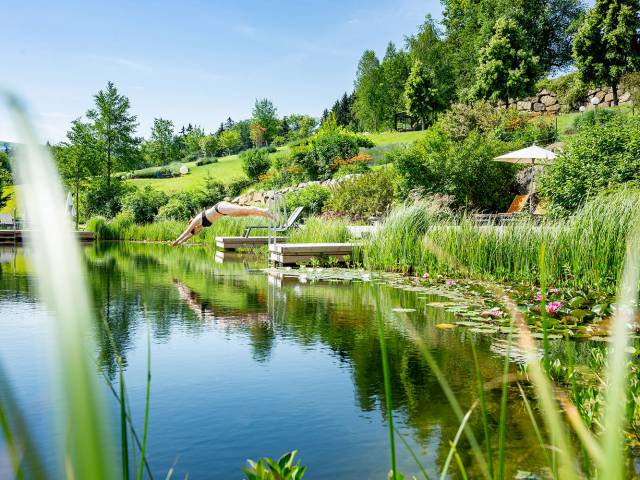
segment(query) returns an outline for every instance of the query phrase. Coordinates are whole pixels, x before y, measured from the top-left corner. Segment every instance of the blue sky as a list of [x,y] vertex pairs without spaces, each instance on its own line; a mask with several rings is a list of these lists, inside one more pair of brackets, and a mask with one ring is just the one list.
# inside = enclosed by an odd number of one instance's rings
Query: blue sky
[[[235,119],[248,118],[256,97],[269,97],[277,105],[279,114],[306,113],[317,116],[345,91],[352,89],[358,59],[365,49],[372,48],[382,56],[389,39],[401,46],[405,35],[414,33],[428,12],[440,19],[441,9],[439,0],[358,1],[354,0],[211,1],[71,1],[5,0],[2,7],[3,19],[0,31],[0,57],[3,65],[0,86],[11,89],[26,98],[32,110],[42,138],[56,142],[62,140],[71,120],[81,115],[91,106],[92,96],[110,80],[129,98],[140,123],[139,135],[148,136],[153,117],[169,118],[178,127],[189,122],[202,125],[208,132],[229,116]],[[5,115],[0,110],[0,140],[16,140]]]

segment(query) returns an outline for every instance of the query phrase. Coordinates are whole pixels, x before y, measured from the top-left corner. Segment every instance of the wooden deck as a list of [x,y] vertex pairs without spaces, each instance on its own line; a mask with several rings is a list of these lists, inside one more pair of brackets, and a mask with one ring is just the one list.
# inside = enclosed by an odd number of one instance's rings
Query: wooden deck
[[[267,245],[268,241],[268,236],[243,237],[241,236],[232,236],[230,237],[216,237],[215,239],[217,248],[230,251],[240,249],[245,249],[258,247],[263,245]],[[276,243],[284,243],[287,241],[286,237],[276,237]]]
[[354,248],[358,245],[353,243],[317,243],[299,244],[277,244],[269,246],[269,259],[281,265],[291,265],[308,263],[314,259],[326,259],[331,258],[335,259],[339,262],[344,262],[348,258],[353,258]]
[[[0,245],[7,245],[22,244],[25,231],[21,230],[0,230]],[[93,242],[95,238],[94,232],[80,231],[76,231],[76,238],[81,242]]]

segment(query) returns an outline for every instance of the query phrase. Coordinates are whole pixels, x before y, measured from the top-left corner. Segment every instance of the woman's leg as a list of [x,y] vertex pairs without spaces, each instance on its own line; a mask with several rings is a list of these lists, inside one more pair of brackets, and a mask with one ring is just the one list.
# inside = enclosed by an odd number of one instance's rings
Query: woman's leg
[[244,206],[222,201],[217,204],[217,208],[219,212],[227,216],[240,217],[258,216],[268,218],[274,219],[275,217],[269,210],[268,208],[261,208],[253,206]]

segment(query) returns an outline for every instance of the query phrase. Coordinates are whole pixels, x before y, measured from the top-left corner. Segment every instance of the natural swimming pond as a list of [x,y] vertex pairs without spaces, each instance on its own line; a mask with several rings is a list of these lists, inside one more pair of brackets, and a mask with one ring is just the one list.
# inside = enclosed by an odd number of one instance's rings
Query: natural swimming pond
[[[175,249],[161,245],[109,244],[84,248],[90,288],[98,317],[107,322],[115,340],[115,348],[100,320],[95,327],[96,375],[103,375],[104,395],[113,407],[114,445],[119,427],[117,407],[106,386],[107,380],[117,384],[116,350],[122,351],[129,400],[136,425],[142,429],[147,361],[147,339],[150,335],[152,374],[148,456],[155,476],[162,479],[173,465],[175,478],[241,478],[246,459],[267,455],[276,457],[296,448],[312,479],[384,479],[389,471],[389,446],[378,325],[375,319],[376,291],[385,322],[385,335],[390,365],[394,419],[398,430],[433,477],[441,470],[460,423],[414,340],[416,333],[435,358],[466,412],[478,396],[471,344],[475,345],[486,390],[491,429],[498,429],[505,335],[486,335],[463,328],[439,329],[436,325],[453,321],[453,314],[430,304],[443,298],[376,282],[316,282],[269,276],[255,259],[240,258],[230,263],[217,263],[212,249],[193,247]],[[54,323],[38,303],[29,272],[27,251],[20,249],[0,250],[0,360],[50,469],[62,468],[51,445],[63,439],[53,436],[57,393],[50,391],[48,359]],[[516,384],[509,389],[509,412],[507,434],[507,478],[513,478],[520,469],[540,474],[544,460]],[[398,440],[399,470],[407,474],[421,473],[406,447]],[[477,477],[468,443],[462,437],[458,449],[472,479]],[[476,415],[469,422],[478,439],[483,439],[482,424]],[[5,457],[0,458],[0,476],[9,477],[10,465]]]

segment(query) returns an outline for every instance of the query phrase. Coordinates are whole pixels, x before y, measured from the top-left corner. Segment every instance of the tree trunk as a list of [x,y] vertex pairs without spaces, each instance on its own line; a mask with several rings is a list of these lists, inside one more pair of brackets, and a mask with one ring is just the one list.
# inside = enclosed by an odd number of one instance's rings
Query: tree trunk
[[617,106],[618,104],[618,87],[617,83],[613,83],[611,86],[613,95],[613,99],[611,105],[613,106]]

